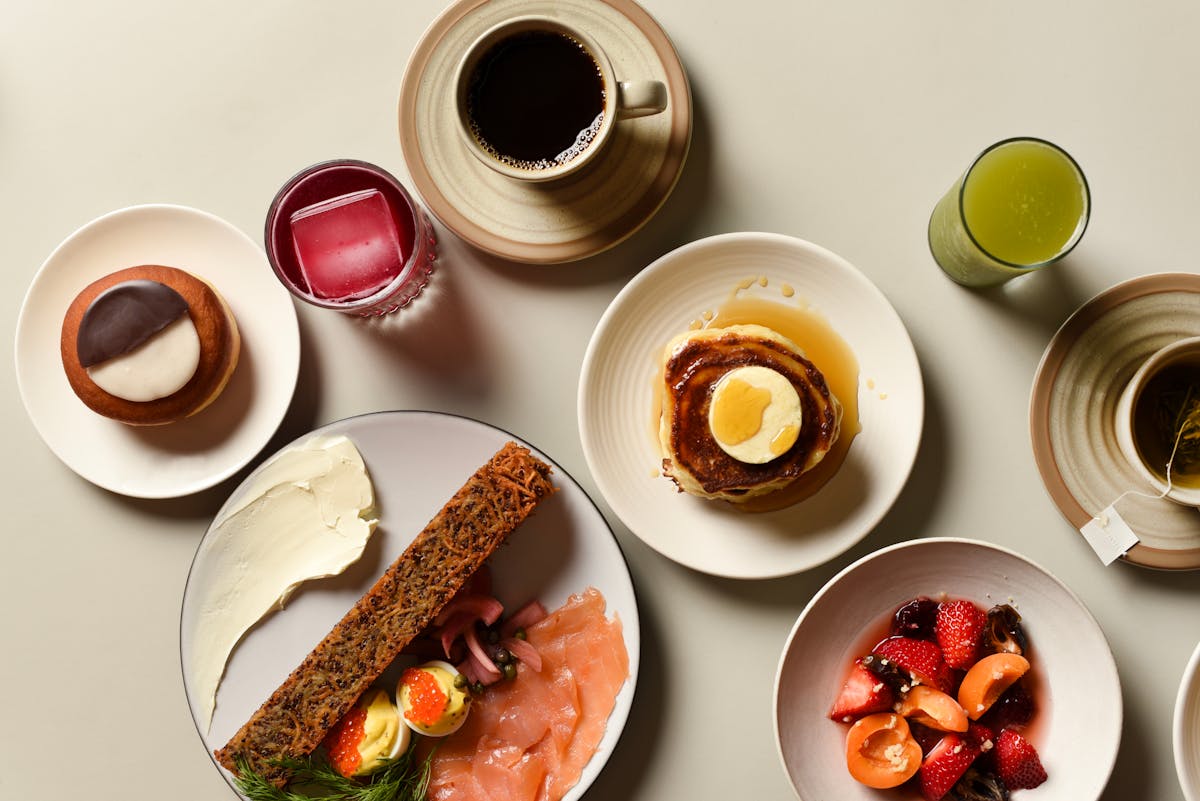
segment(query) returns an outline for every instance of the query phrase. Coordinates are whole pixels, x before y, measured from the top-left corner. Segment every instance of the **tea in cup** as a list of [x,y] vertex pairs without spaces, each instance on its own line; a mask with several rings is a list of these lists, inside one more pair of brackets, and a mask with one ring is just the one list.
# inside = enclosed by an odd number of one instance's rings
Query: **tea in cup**
[[1115,432],[1119,448],[1134,469],[1167,498],[1183,505],[1200,506],[1200,336],[1176,341],[1154,352],[1137,370],[1119,397],[1116,407]]
[[547,16],[521,16],[494,26],[475,40],[460,61],[455,79],[457,112],[460,132],[467,147],[481,162],[502,175],[525,181],[547,181],[570,175],[594,160],[609,140],[619,119],[660,113],[668,106],[666,85],[654,80],[620,81],[600,46],[583,31]]

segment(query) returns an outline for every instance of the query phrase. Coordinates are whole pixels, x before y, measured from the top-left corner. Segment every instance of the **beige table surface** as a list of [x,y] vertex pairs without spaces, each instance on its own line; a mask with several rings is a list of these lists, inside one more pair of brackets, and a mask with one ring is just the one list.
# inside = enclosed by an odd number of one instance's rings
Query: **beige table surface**
[[[635,707],[620,746],[589,799],[791,798],[771,733],[772,680],[782,644],[798,612],[827,579],[852,560],[889,543],[925,535],[973,536],[1011,547],[1049,568],[1083,597],[1111,641],[1124,689],[1126,729],[1106,801],[1181,800],[1171,753],[1171,716],[1181,673],[1200,636],[1200,574],[1157,574],[1124,564],[1104,568],[1052,505],[1036,472],[1028,439],[1027,406],[1032,375],[1049,337],[1075,307],[1118,280],[1156,271],[1197,271],[1196,220],[1200,205],[1200,59],[1195,44],[1200,6],[1183,0],[1117,4],[1059,0],[866,2],[646,0],[648,9],[671,35],[691,76],[695,105],[694,144],[679,187],[659,214],[633,238],[606,254],[570,266],[534,268],[485,257],[443,230],[440,290],[422,321],[381,339],[346,317],[299,308],[303,353],[297,396],[269,450],[325,422],[381,408],[425,408],[464,414],[509,429],[546,449],[608,510],[583,459],[575,416],[576,376],[594,325],[614,295],[640,269],[673,247],[713,233],[760,229],[808,238],[849,258],[888,295],[909,328],[922,364],[927,394],[926,427],[912,478],[889,516],[852,552],[795,577],[760,582],[713,579],[659,557],[609,515],[630,562],[643,614],[643,664]],[[299,167],[331,157],[365,158],[408,176],[396,136],[395,101],[408,53],[442,6],[435,0],[215,0],[206,4],[136,0],[32,2],[5,0],[0,15],[0,170],[5,337],[10,344],[24,290],[47,254],[76,227],[110,210],[153,201],[210,210],[259,240],[264,212],[276,188]],[[134,501],[91,486],[62,465],[43,444],[23,411],[11,366],[2,372],[4,534],[0,543],[0,799],[225,799],[233,797],[201,747],[185,703],[178,656],[179,610],[185,575],[205,526],[238,479],[180,501]],[[925,249],[925,223],[934,202],[981,146],[1016,133],[1044,136],[1067,147],[1085,168],[1095,197],[1091,227],[1068,262],[996,295],[974,294],[944,280]],[[719,682],[720,667],[737,661],[743,681]]]

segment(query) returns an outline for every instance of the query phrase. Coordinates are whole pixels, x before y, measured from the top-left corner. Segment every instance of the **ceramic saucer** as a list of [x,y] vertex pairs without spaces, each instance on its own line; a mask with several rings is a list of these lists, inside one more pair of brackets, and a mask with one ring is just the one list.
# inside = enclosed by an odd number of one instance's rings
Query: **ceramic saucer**
[[[503,258],[532,263],[561,263],[585,258],[613,246],[638,230],[663,204],[678,180],[690,143],[692,120],[690,91],[686,75],[670,40],[650,14],[630,0],[459,0],[434,21],[415,48],[403,78],[399,104],[400,140],[412,180],[429,209],[441,222],[472,245]],[[549,14],[589,32],[609,57],[621,80],[657,79],[668,87],[668,109],[657,115],[620,121],[601,158],[578,176],[546,184],[527,185],[491,170],[469,152],[457,128],[453,81],[457,63],[471,42],[491,26],[516,15]]]
[[[1176,339],[1200,335],[1200,275],[1163,273],[1140,277],[1118,284],[1087,302],[1062,325],[1043,354],[1033,385],[1030,408],[1031,435],[1036,463],[1052,500],[1075,529],[1081,528],[1126,491],[1156,494],[1120,453],[1114,429],[1115,407],[1121,391],[1141,363],[1154,351]],[[1129,494],[1115,507],[1141,540],[1123,559],[1142,566],[1164,569],[1200,569],[1200,511],[1164,500]]]

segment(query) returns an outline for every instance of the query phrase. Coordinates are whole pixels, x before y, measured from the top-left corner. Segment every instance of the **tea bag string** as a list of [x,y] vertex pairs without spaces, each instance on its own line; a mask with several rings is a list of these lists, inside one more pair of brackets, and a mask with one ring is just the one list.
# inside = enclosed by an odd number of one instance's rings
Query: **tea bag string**
[[[1156,495],[1133,489],[1122,492],[1109,506],[1113,507],[1128,495],[1134,495],[1152,500],[1160,500],[1165,498],[1173,488],[1173,464],[1185,431],[1186,426],[1181,426],[1177,433],[1171,453],[1166,463],[1166,488]],[[1102,525],[1107,525],[1106,517],[1102,514],[1093,518]]]

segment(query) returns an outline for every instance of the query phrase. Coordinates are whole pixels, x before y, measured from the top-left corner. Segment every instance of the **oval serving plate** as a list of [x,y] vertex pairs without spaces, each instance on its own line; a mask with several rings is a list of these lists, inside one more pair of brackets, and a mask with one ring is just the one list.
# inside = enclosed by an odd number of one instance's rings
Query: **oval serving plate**
[[[601,743],[564,801],[577,801],[596,778],[614,750],[631,708],[638,673],[640,634],[636,597],[626,562],[612,531],[588,496],[565,471],[542,453],[508,433],[475,420],[435,412],[399,411],[375,413],[335,422],[298,439],[296,444],[316,435],[346,435],[359,449],[374,485],[379,523],[361,559],[339,576],[304,583],[283,609],[264,618],[245,635],[230,657],[218,691],[216,709],[209,729],[203,727],[203,706],[188,679],[188,666],[199,650],[191,641],[203,595],[215,578],[205,563],[203,539],[191,568],[181,609],[180,648],[188,703],[203,744],[211,758],[365,592],[481,464],[509,440],[526,445],[554,468],[551,477],[559,491],[540,506],[490,559],[495,593],[510,611],[535,597],[551,610],[590,586],[601,590],[607,601],[607,615],[620,618],[629,657],[629,677],[618,695]],[[253,472],[227,501],[217,520],[255,479]]]

